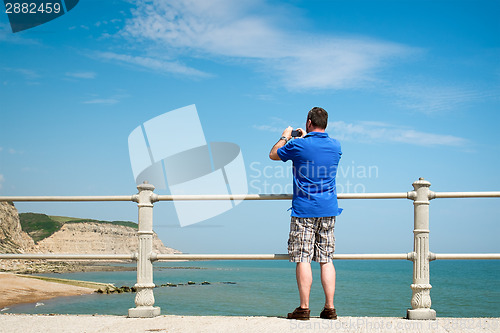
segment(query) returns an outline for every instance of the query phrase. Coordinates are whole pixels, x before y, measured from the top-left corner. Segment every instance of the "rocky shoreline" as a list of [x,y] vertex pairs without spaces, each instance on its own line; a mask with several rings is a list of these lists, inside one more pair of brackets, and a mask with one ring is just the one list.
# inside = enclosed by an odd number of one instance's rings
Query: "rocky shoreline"
[[100,263],[84,261],[58,261],[36,260],[0,260],[0,272],[6,272],[18,274],[34,274],[57,273],[91,272],[94,271],[131,271],[136,270],[136,266],[124,266],[122,262],[98,262]]

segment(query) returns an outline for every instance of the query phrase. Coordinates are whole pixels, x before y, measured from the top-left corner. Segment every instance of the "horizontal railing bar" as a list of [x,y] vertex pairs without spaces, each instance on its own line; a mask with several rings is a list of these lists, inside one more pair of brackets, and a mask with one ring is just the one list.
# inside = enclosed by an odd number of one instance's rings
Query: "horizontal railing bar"
[[9,201],[16,202],[25,201],[38,202],[36,201],[45,202],[50,202],[52,201],[57,202],[78,201],[82,202],[89,201],[135,201],[135,196],[129,196],[131,195],[127,196],[0,196],[0,201]]
[[[289,254],[157,254],[153,253],[151,256],[151,260],[155,261],[168,260],[289,260]],[[343,260],[409,260],[409,254],[404,253],[402,254],[334,254],[332,259]]]
[[[163,254],[151,253],[151,260],[155,261],[168,260],[289,260],[288,254]],[[137,255],[133,253],[129,254],[56,254],[52,253],[48,254],[25,254],[0,254],[0,259],[13,259],[36,260],[44,259],[49,260],[137,260]],[[334,254],[332,259],[339,260],[411,260],[412,253],[399,253],[395,254]],[[500,253],[474,253],[464,254],[460,253],[456,254],[442,254],[430,253],[430,260],[451,260],[456,259],[460,260],[473,259],[500,259]]]
[[0,259],[18,259],[37,260],[41,259],[54,260],[137,260],[137,254],[132,253],[130,254],[56,254],[52,253],[48,254],[36,254],[24,253],[22,254],[0,254]]
[[292,194],[234,194],[232,195],[159,195],[155,198],[159,201],[186,201],[209,200],[292,200]]
[[211,260],[288,260],[289,258],[288,254],[157,254],[153,253],[151,256],[151,260]]
[[496,197],[500,197],[500,191],[491,191],[489,192],[431,192],[431,198],[475,198]]
[[338,199],[408,199],[410,195],[406,192],[402,192],[400,193],[341,193],[337,195]]
[[455,260],[453,259],[464,260],[471,259],[476,260],[480,259],[479,260],[483,259],[487,260],[494,259],[492,260],[499,259],[500,259],[500,253],[484,253],[486,254],[478,253],[474,253],[472,254],[431,254],[431,259],[440,260]]
[[[153,201],[188,201],[211,200],[292,200],[292,194],[233,194],[231,195],[154,195]],[[77,202],[94,201],[137,201],[137,195],[130,195],[128,196],[0,196],[0,201],[7,201],[18,202],[22,201],[41,202],[64,202],[73,201]],[[410,192],[401,192],[399,193],[342,193],[338,194],[338,199],[411,199]],[[489,192],[431,192],[431,199],[438,198],[473,198],[500,197],[500,191],[491,191]]]
[[[184,201],[207,200],[292,200],[292,194],[233,194],[231,195],[159,195],[154,198],[158,201]],[[407,199],[409,194],[405,192],[403,193],[346,193],[338,194],[338,199]]]
[[342,260],[411,260],[411,252],[410,254],[404,253],[400,253],[402,254],[335,254],[333,255],[333,259]]

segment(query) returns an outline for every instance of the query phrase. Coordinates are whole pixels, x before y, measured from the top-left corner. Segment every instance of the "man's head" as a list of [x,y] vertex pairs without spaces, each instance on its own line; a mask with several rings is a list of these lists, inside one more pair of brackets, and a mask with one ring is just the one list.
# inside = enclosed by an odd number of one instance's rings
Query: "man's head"
[[317,130],[323,131],[326,129],[328,121],[328,115],[327,111],[320,107],[313,107],[309,112],[307,116],[306,125],[306,131],[308,132],[315,131],[319,131]]

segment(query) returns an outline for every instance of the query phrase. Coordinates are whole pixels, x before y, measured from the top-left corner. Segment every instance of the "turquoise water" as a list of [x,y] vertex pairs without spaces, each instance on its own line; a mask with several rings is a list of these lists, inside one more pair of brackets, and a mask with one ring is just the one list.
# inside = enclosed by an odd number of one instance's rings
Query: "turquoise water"
[[[298,305],[294,265],[285,261],[204,261],[194,262],[156,263],[154,276],[156,284],[197,282],[197,285],[182,285],[175,287],[159,287],[154,290],[156,306],[160,306],[163,314],[191,315],[282,316]],[[404,317],[411,300],[412,263],[403,261],[337,261],[335,265],[337,270],[337,286],[334,304],[340,316],[383,316]],[[500,261],[436,261],[431,263],[432,306],[440,317],[500,317]],[[108,295],[96,294],[73,297],[64,297],[43,301],[44,305],[26,304],[13,307],[4,312],[20,313],[97,314],[126,315],[129,308],[134,307],[134,293]],[[135,271],[120,272],[93,272],[47,275],[65,278],[113,283],[117,286],[133,286],[136,279]],[[319,276],[319,265],[313,263],[314,280],[311,295],[310,307],[313,315],[318,315],[322,308],[323,298]],[[204,281],[209,281],[210,285],[200,285]]]

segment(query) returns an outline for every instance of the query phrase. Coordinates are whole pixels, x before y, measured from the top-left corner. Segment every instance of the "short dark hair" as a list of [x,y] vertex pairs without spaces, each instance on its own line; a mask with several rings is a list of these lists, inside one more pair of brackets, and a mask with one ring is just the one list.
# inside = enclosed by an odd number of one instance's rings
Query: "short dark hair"
[[311,120],[312,125],[317,128],[326,129],[328,121],[328,115],[327,111],[320,107],[313,107],[309,112],[307,118],[307,120]]

